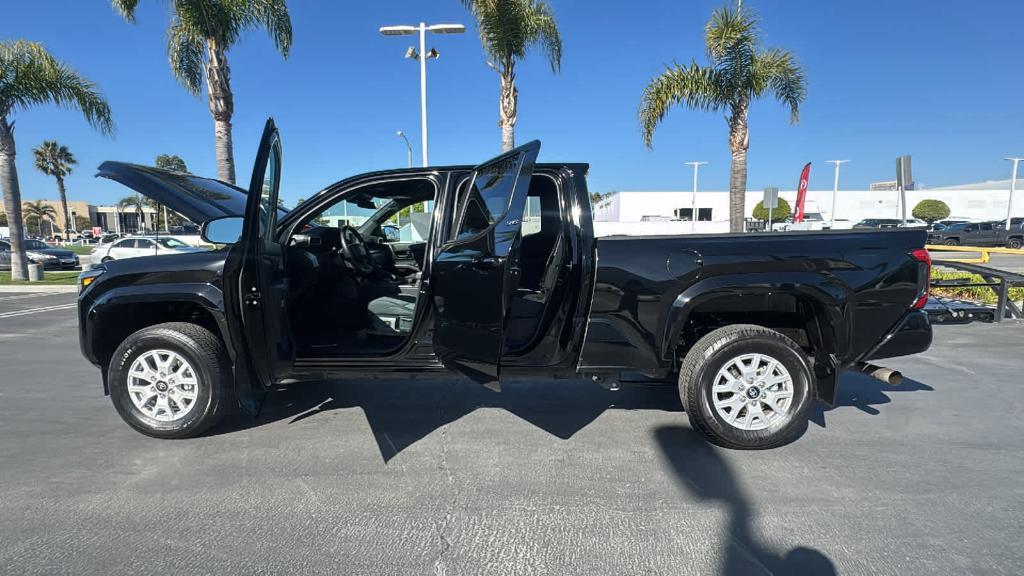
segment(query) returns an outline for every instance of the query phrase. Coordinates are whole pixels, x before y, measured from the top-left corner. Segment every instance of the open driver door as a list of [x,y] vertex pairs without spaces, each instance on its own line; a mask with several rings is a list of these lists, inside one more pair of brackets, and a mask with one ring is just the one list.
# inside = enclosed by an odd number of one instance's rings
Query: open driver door
[[288,371],[294,358],[294,349],[287,314],[288,283],[284,266],[284,251],[276,236],[282,153],[279,135],[272,119],[267,119],[252,175],[240,237],[230,249],[226,259],[224,273],[224,295],[229,327],[235,343],[236,389],[241,406],[253,415],[258,414],[268,388]]
[[430,281],[435,323],[433,335],[433,348],[445,366],[495,390],[500,390],[500,364],[505,338],[505,326],[512,295],[519,286],[521,272],[519,259],[522,223],[531,177],[540,147],[540,141],[533,141],[474,168],[465,191],[457,200],[455,224],[446,243],[440,247],[432,263]]

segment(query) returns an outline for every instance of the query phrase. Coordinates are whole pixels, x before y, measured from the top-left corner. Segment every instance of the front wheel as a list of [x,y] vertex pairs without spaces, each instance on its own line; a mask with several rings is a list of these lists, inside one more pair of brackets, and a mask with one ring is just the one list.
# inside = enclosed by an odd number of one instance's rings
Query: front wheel
[[1021,249],[1024,244],[1021,238],[1010,238],[1006,246],[1011,249]]
[[217,423],[225,412],[228,404],[228,385],[231,375],[223,343],[207,329],[191,323],[164,323],[137,331],[128,337],[115,352],[108,369],[108,382],[111,398],[116,410],[125,422],[142,433],[157,438],[185,438],[195,436]]
[[959,240],[950,238],[944,241],[944,245],[949,246],[957,246],[960,244]]
[[791,339],[776,331],[756,325],[731,325],[716,330],[701,338],[686,355],[679,374],[679,386],[682,403],[691,423],[714,443],[728,448],[747,449],[762,449],[776,447],[792,441],[805,429],[813,398],[814,379],[804,351]]

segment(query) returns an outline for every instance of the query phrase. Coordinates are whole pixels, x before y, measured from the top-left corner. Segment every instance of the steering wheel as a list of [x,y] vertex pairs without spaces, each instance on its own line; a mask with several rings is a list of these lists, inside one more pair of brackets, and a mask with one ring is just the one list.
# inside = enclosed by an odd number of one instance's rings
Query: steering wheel
[[365,274],[369,274],[376,269],[376,265],[366,247],[365,242],[358,231],[352,226],[346,225],[341,228],[340,239],[341,250],[347,261],[351,263],[356,270]]

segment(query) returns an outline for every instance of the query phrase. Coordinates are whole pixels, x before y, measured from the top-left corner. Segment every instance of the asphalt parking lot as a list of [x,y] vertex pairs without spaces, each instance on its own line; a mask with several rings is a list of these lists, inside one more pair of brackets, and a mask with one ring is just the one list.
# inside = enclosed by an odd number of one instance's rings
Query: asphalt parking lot
[[1024,561],[1024,403],[1022,391],[1024,324],[937,326],[935,346],[927,354],[884,362],[908,376],[902,385],[893,388],[853,373],[843,376],[840,406],[817,412],[803,437],[789,446],[765,452],[738,452],[709,447],[689,426],[672,388],[643,386],[610,393],[587,382],[516,382],[499,395],[460,380],[361,381],[312,385],[275,393],[257,423],[239,416],[204,438],[181,441],[153,441],[124,426],[101,391],[100,374],[79,355],[72,295],[0,295],[0,574],[769,574],[1019,574]]

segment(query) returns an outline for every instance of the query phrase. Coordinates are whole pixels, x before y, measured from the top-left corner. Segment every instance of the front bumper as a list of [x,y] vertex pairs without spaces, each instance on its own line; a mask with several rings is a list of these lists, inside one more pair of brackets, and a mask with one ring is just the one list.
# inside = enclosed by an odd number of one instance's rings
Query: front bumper
[[923,310],[912,310],[906,314],[896,326],[883,338],[879,344],[860,360],[864,361],[909,355],[926,351],[930,346],[933,338],[931,325],[927,313]]

